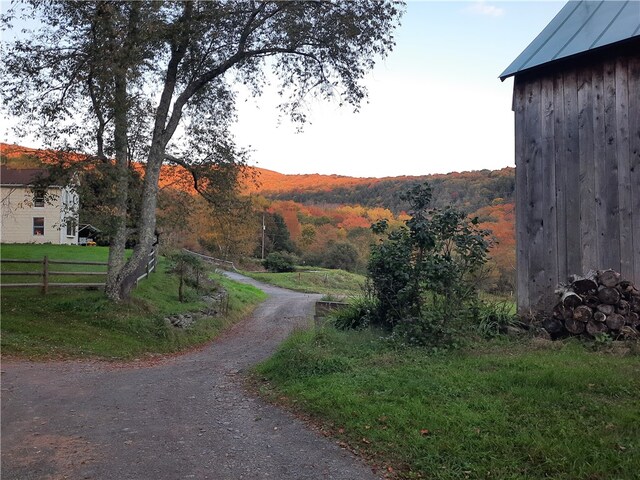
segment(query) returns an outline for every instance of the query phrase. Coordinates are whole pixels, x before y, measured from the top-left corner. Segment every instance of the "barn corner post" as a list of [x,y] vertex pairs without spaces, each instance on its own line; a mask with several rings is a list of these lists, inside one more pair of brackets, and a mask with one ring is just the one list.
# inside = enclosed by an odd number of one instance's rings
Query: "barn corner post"
[[518,313],[550,312],[555,302],[554,292],[557,285],[568,281],[568,276],[585,274],[590,270],[614,269],[631,282],[640,283],[640,2],[602,1],[588,2],[569,1],[543,31],[502,74],[500,78],[514,77],[513,107],[515,123],[517,290]]

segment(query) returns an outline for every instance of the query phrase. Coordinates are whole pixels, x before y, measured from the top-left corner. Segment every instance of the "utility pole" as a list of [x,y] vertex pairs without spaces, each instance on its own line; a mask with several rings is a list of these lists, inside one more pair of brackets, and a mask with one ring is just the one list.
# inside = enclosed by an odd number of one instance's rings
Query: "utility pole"
[[262,260],[264,260],[265,248],[265,232],[266,228],[265,221],[265,215],[263,211],[262,222],[262,257],[261,255]]

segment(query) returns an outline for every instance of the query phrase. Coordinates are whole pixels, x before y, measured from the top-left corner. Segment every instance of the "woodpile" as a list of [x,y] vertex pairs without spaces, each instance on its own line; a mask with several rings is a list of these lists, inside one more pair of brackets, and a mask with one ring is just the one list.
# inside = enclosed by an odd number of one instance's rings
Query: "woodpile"
[[612,270],[606,270],[597,272],[591,271],[585,276],[573,275],[569,278],[570,283],[566,285],[560,285],[556,290],[559,300],[553,310],[551,318],[545,319],[543,327],[553,336],[560,336],[566,334],[579,335],[583,334],[593,336],[603,333],[611,334],[618,337],[633,338],[640,338],[640,290],[631,282],[622,279],[620,274]]

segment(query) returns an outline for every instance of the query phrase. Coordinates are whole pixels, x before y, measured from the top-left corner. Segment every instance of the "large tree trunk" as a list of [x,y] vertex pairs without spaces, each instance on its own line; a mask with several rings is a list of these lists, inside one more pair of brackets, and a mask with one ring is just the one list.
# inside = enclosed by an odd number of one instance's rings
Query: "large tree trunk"
[[121,299],[119,284],[120,274],[125,263],[125,248],[127,237],[127,211],[129,180],[128,157],[128,131],[127,92],[126,75],[119,75],[115,82],[114,139],[116,153],[117,189],[119,193],[114,210],[115,231],[111,235],[108,262],[108,272],[106,282],[105,292],[108,298],[117,301]]
[[[114,207],[115,229],[110,241],[108,273],[105,291],[107,296],[114,301],[118,301],[127,298],[133,286],[133,282],[129,285],[125,285],[126,281],[136,272],[141,263],[138,255],[125,262],[125,249],[127,238],[127,227],[129,176],[129,144],[128,140],[130,108],[127,90],[132,50],[137,40],[139,20],[140,4],[133,2],[130,6],[126,38],[122,47],[115,49],[119,56],[114,72],[114,142],[116,153],[117,187],[119,194],[117,203]],[[155,211],[153,217],[155,228]]]
[[145,173],[140,212],[137,222],[138,239],[132,255],[120,271],[117,279],[116,291],[118,300],[128,298],[140,271],[146,264],[155,239],[157,195],[160,170],[164,156],[164,146],[154,145],[150,151]]

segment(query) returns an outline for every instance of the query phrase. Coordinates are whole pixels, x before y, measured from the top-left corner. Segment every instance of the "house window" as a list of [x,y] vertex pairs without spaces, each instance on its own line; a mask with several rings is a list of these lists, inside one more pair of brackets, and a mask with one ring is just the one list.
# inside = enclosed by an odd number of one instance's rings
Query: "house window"
[[34,198],[33,203],[34,207],[44,207],[45,205],[45,191],[41,189],[39,189],[34,192]]
[[72,218],[68,218],[66,224],[66,235],[75,237],[76,233],[76,223],[74,219]]
[[33,220],[33,235],[36,236],[44,236],[45,231],[44,228],[44,217],[34,217]]

